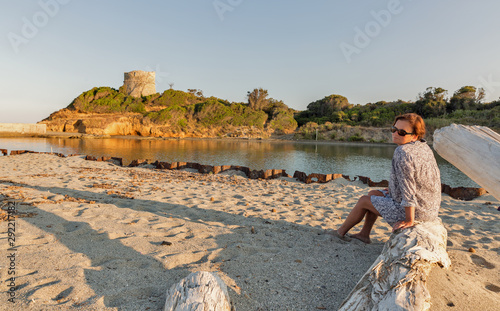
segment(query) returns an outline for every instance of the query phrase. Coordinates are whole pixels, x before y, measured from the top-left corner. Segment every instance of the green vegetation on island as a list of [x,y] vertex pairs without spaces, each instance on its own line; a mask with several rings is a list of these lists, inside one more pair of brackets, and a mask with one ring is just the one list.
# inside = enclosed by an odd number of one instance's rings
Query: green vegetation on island
[[171,89],[165,91],[161,94],[157,93],[152,95],[140,97],[126,96],[123,91],[107,87],[96,87],[78,96],[67,108],[87,113],[139,113],[144,118],[143,122],[166,126],[178,131],[194,131],[200,128],[223,127],[255,127],[259,129],[269,129],[275,133],[282,134],[293,133],[297,126],[294,116],[294,110],[289,108],[281,101],[269,98],[266,90],[258,89],[248,93],[248,103],[236,103],[214,97],[204,97],[200,90],[191,89],[187,92]]

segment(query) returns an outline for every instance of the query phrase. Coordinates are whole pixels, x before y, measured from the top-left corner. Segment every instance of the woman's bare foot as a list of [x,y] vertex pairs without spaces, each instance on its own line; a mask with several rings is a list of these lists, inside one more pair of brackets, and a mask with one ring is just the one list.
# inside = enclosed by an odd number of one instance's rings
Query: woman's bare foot
[[327,230],[326,233],[331,235],[344,241],[351,241],[351,239],[346,235],[342,235],[336,230]]
[[359,240],[365,243],[365,244],[369,244],[371,243],[371,239],[369,237],[363,236],[358,233],[358,234],[349,235],[349,237]]

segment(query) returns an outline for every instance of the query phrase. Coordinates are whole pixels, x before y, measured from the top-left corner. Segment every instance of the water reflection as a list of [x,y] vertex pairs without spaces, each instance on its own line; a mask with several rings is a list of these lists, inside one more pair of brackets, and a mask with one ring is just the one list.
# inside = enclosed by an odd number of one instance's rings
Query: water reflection
[[[80,154],[98,156],[114,156],[123,158],[124,164],[128,164],[134,159],[146,159],[170,162],[180,161],[214,165],[235,165],[246,166],[252,169],[284,169],[291,175],[296,170],[308,173],[339,173],[353,176],[360,175],[367,176],[376,181],[389,178],[389,172],[395,145],[381,145],[336,143],[284,142],[233,140],[157,140],[122,138],[96,139],[44,138],[0,138],[0,148],[11,150],[51,151],[66,154]],[[436,154],[437,161],[440,168],[443,182],[452,186],[478,186],[474,182],[453,166]]]

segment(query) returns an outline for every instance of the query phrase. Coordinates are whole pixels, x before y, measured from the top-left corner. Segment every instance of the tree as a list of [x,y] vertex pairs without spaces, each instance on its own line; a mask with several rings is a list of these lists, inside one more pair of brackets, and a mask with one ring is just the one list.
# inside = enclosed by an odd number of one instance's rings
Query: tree
[[476,88],[473,86],[464,86],[462,87],[454,93],[454,97],[469,98],[474,98],[476,93]]
[[267,107],[264,108],[266,109],[262,109],[272,115],[275,114],[280,111],[288,111],[289,109],[290,108],[286,105],[285,105],[283,101],[274,99],[269,97]]
[[416,108],[416,112],[421,115],[425,118],[436,117],[441,115],[445,113],[447,104],[445,97],[448,91],[440,87],[428,87],[424,93],[419,93],[419,99],[415,103]]
[[440,87],[428,87],[425,93],[421,94],[419,94],[419,99],[427,99],[435,101],[441,101],[445,100],[444,96],[445,97],[448,91]]
[[199,89],[187,89],[188,91],[188,93],[192,94],[198,97],[203,97],[203,91]]
[[483,88],[476,89],[476,87],[472,86],[464,86],[457,90],[454,94],[450,100],[449,104],[447,106],[447,111],[450,112],[460,109],[467,110],[476,110],[481,102],[484,98],[485,92]]
[[320,100],[310,103],[307,108],[313,116],[318,117],[324,117],[322,116],[333,117],[334,119],[338,118],[336,113],[334,117],[332,114],[337,111],[344,110],[352,106],[348,101],[346,97],[339,95],[332,94],[334,95],[327,96]]
[[261,88],[257,88],[259,89],[255,89],[251,92],[247,92],[248,102],[250,108],[257,110],[262,110],[266,109],[269,102],[268,98],[267,100],[268,95],[268,91]]

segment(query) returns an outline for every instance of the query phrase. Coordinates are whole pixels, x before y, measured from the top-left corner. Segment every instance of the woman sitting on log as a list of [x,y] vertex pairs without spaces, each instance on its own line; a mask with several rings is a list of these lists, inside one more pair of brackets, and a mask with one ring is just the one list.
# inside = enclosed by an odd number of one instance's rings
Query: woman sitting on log
[[412,227],[416,221],[432,221],[437,218],[441,200],[441,188],[440,173],[432,151],[423,138],[425,134],[425,125],[423,120],[418,114],[409,113],[396,117],[391,129],[393,142],[398,145],[394,152],[388,189],[371,191],[366,195],[361,197],[344,222],[333,234],[343,239],[349,230],[365,218],[364,224],[360,232],[349,236],[360,240],[366,243],[370,243],[370,233],[376,220],[380,216],[386,220],[392,227],[393,231],[404,228]]

